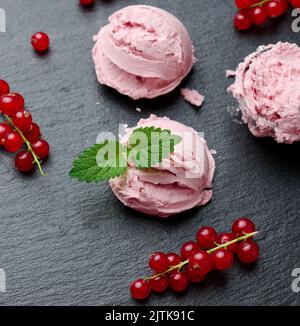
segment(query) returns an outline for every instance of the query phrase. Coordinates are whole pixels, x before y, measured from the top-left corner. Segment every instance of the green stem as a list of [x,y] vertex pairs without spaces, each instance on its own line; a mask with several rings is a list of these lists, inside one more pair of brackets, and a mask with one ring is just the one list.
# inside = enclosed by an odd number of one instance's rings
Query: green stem
[[249,233],[248,233],[243,236],[237,238],[231,241],[225,243],[209,250],[206,252],[210,254],[219,249],[223,248],[227,248],[228,246],[237,242],[245,240],[258,234],[258,231],[255,232]]
[[[209,250],[206,252],[210,254],[222,248],[226,248],[232,244],[245,240],[258,234],[258,231],[255,232],[249,233],[248,233],[243,236],[237,238],[231,241],[225,243],[221,245],[217,245],[216,247]],[[183,267],[189,263],[189,260],[186,260],[175,266],[172,266],[165,271],[154,275],[153,276],[144,278],[144,280],[150,280],[156,278],[156,277],[165,275],[174,270],[179,270]]]
[[42,168],[41,163],[38,157],[34,152],[32,148],[31,144],[27,139],[23,133],[19,128],[15,126],[12,119],[8,116],[4,114],[3,115],[12,126],[19,134],[26,145],[28,149],[28,150],[32,155],[34,159],[34,162],[37,164],[38,168],[39,171],[42,176],[46,176]]
[[263,0],[261,1],[260,1],[256,3],[255,3],[248,8],[261,7],[262,6],[269,1],[271,0]]

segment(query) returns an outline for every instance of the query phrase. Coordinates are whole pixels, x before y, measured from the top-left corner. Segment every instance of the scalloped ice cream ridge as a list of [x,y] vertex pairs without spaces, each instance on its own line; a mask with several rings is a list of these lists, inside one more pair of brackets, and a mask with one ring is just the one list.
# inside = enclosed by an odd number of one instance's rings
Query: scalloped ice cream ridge
[[119,10],[109,17],[109,24],[100,29],[98,35],[94,36],[95,44],[92,52],[97,76],[100,83],[109,86],[134,99],[147,98],[153,98],[168,93],[178,86],[183,79],[190,71],[196,61],[194,47],[187,31],[183,24],[175,17],[166,11],[155,7],[143,5],[133,5]]
[[273,137],[277,142],[290,144],[300,140],[300,48],[295,44],[279,42],[278,43],[259,47],[257,51],[246,57],[243,63],[240,63],[236,71],[236,76],[235,83],[227,89],[238,101],[243,120],[248,126],[253,135],[260,137]]
[[212,183],[215,167],[215,162],[208,148],[205,140],[193,129],[166,117],[159,117],[152,115],[147,119],[141,119],[136,127],[128,129],[126,134],[121,140],[122,143],[126,144],[130,135],[135,128],[139,127],[154,126],[164,129],[168,129],[173,133],[183,137],[182,146],[179,144],[175,146],[175,150],[168,159],[163,160],[162,164],[151,169],[137,169],[133,166],[129,165],[126,175],[115,178],[110,180],[110,185],[114,193],[123,204],[134,209],[147,214],[162,217],[167,217],[185,211],[194,207],[204,205],[209,202],[212,197]]

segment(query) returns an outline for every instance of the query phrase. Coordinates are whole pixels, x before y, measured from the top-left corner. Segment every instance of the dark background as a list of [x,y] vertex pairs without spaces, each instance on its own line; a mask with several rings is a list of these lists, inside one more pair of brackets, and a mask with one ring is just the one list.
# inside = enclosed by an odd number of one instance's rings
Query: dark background
[[[77,0],[0,0],[0,7],[7,11],[7,33],[0,33],[0,78],[8,80],[13,91],[24,93],[27,105],[51,146],[51,156],[44,166],[49,176],[42,178],[37,173],[25,177],[14,170],[11,156],[0,149],[0,268],[5,269],[7,280],[7,293],[0,293],[0,305],[135,305],[128,290],[131,280],[149,274],[147,266],[148,255],[154,251],[178,251],[181,243],[193,239],[199,225],[213,225],[219,232],[228,230],[236,217],[247,215],[252,217],[261,232],[258,238],[261,249],[261,257],[255,266],[245,267],[238,263],[227,273],[211,273],[203,284],[190,286],[188,294],[178,295],[168,292],[163,296],[152,295],[147,305],[300,305],[300,294],[291,292],[292,270],[300,265],[300,225],[299,221],[300,195],[300,167],[299,144],[279,145],[270,139],[255,139],[248,131],[246,126],[235,122],[230,112],[237,104],[226,91],[232,80],[225,79],[225,69],[232,69],[259,45],[280,41],[299,42],[300,34],[292,33],[290,13],[269,27],[247,33],[237,33],[231,24],[234,11],[233,0],[182,0],[146,1],[98,0],[92,9],[85,10],[77,5]],[[105,130],[117,133],[119,122],[135,125],[140,118],[148,117],[150,113],[167,116],[204,132],[209,146],[217,151],[213,200],[206,206],[166,220],[145,216],[123,206],[113,195],[107,183],[85,185],[69,178],[68,174],[73,158],[85,147],[94,143],[98,133]],[[199,61],[184,83],[205,95],[206,101],[200,111],[182,100],[178,90],[156,100],[135,102],[97,83],[91,56],[92,36],[105,24],[109,15],[126,5],[143,3],[160,6],[177,16],[186,26],[195,44]],[[32,34],[41,30],[47,32],[51,38],[51,51],[42,57],[33,52],[29,41]],[[142,114],[135,110],[136,106],[142,108]]]

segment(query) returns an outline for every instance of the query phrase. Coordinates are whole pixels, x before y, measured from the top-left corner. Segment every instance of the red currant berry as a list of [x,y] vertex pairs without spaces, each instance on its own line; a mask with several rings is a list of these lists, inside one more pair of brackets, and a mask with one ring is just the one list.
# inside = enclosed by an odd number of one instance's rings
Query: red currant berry
[[161,275],[149,280],[150,281],[150,286],[152,290],[158,293],[162,293],[163,292],[167,289],[169,284],[169,280],[167,276],[165,275]]
[[151,290],[149,282],[146,281],[141,279],[138,279],[131,284],[130,289],[132,297],[137,300],[143,300],[149,297]]
[[25,104],[25,100],[23,96],[21,94],[17,93],[12,93],[11,96],[12,94],[17,104],[18,111],[20,111],[24,110]]
[[28,152],[24,151],[22,151],[18,153],[15,158],[15,165],[18,170],[22,172],[28,172],[32,170],[34,166],[34,159],[32,154]]
[[267,21],[268,17],[268,15],[264,7],[255,7],[251,9],[250,10],[250,14],[251,20],[254,24],[258,26],[262,25]]
[[284,10],[285,11],[287,11],[289,8],[289,1],[287,0],[280,0],[283,2]]
[[239,260],[243,263],[252,263],[256,261],[259,255],[259,248],[257,244],[253,241],[251,240],[247,240],[240,243],[238,248],[237,253]]
[[240,218],[233,222],[232,229],[233,234],[237,237],[245,235],[246,233],[250,233],[255,232],[256,228],[254,223],[248,218]]
[[0,96],[4,95],[9,93],[10,89],[9,85],[8,84],[5,80],[0,80]]
[[177,272],[173,272],[170,276],[169,285],[172,290],[176,292],[182,292],[187,289],[189,281],[188,280],[187,275],[183,272],[175,271]]
[[161,272],[165,271],[168,267],[169,265],[167,257],[164,253],[160,252],[156,252],[152,254],[149,259],[149,265],[151,269],[157,272]]
[[197,271],[201,274],[206,274],[211,270],[213,266],[211,256],[205,251],[201,250],[197,252],[189,258],[189,265],[193,270]]
[[184,243],[181,249],[180,253],[182,258],[184,259],[188,259],[195,253],[199,251],[199,249],[200,249],[198,244],[194,242],[191,241],[189,242]]
[[23,98],[20,94],[15,93],[11,93],[11,94],[2,95],[0,98],[0,110],[2,113],[12,117],[13,116],[14,116],[16,112],[21,111],[24,109],[24,99],[23,100],[20,98]]
[[94,0],[79,0],[80,4],[84,6],[90,6],[94,4]]
[[211,257],[215,268],[219,270],[225,270],[231,268],[233,264],[233,254],[228,250],[221,248],[211,254]]
[[198,231],[196,236],[197,240],[198,243],[201,249],[209,249],[215,247],[215,242],[217,237],[217,233],[214,228],[206,226],[207,227],[201,227]]
[[[231,233],[221,233],[217,238],[216,242],[221,245],[231,241],[237,238]],[[228,251],[232,252],[230,253],[235,253],[238,247],[238,244],[239,243],[235,242],[226,247]]]
[[34,49],[39,52],[44,52],[48,50],[50,42],[50,40],[47,34],[42,32],[38,32],[34,34],[31,39],[31,43]]
[[290,0],[291,5],[295,8],[300,8],[300,0]]
[[181,257],[178,254],[174,253],[168,253],[167,255],[168,263],[169,267],[174,266],[175,266],[181,263],[182,261]]
[[24,135],[29,142],[34,142],[39,139],[40,135],[41,135],[39,126],[35,123],[33,122],[30,127],[28,131],[24,132]]
[[19,150],[22,146],[23,142],[21,137],[20,136],[17,132],[11,131],[13,132],[8,133],[5,138],[4,140],[4,144],[3,144],[6,150],[10,152],[15,152]]
[[14,130],[6,123],[1,123],[0,126],[0,145],[3,145],[5,138],[7,134],[12,132]]
[[30,112],[26,111],[17,111],[13,119],[13,121],[14,125],[22,131],[26,132],[27,131],[31,128],[32,118]]
[[203,281],[205,278],[205,274],[199,273],[199,271],[195,270],[189,266],[187,266],[186,271],[187,276],[190,282],[194,283],[198,283]]
[[245,9],[249,8],[252,4],[253,0],[235,0],[236,5],[238,9]]
[[244,12],[241,11],[237,13],[236,14],[234,18],[234,24],[237,30],[242,31],[242,30],[246,30],[250,28],[252,24],[250,19],[248,15]]
[[42,139],[38,139],[38,140],[32,143],[31,145],[34,152],[40,159],[42,159],[46,158],[49,154],[49,145],[46,141]]
[[265,7],[268,15],[268,16],[274,18],[278,17],[285,13],[286,9],[286,4],[284,1],[280,0],[273,0],[266,3]]

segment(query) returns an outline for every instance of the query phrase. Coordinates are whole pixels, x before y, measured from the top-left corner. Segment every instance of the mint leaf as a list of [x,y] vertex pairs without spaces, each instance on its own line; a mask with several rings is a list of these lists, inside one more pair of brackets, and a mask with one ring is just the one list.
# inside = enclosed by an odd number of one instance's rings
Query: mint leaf
[[171,131],[167,129],[156,128],[152,126],[150,127],[144,127],[135,129],[129,138],[128,160],[134,163],[135,167],[140,168],[149,168],[161,163],[163,159],[168,158],[174,151],[175,146],[181,142],[183,139],[179,136],[171,134]]
[[84,150],[79,156],[73,163],[73,167],[69,173],[69,177],[75,178],[82,182],[88,182],[86,183],[104,181],[125,174],[127,169],[126,151],[126,147],[122,145],[117,141],[108,141],[108,140],[100,144],[96,144]]

